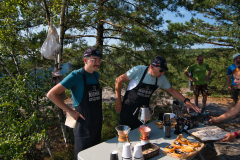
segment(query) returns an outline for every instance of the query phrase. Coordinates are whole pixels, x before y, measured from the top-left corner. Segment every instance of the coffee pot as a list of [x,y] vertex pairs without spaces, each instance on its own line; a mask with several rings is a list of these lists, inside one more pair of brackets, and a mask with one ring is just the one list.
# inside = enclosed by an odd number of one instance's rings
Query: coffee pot
[[117,146],[120,152],[122,152],[123,145],[127,143],[131,143],[130,142],[128,135],[129,131],[130,133],[131,128],[129,126],[125,125],[120,125],[115,128],[118,133],[119,138],[118,139]]
[[[150,107],[146,105],[143,105],[140,109],[138,116],[138,118],[143,124],[144,127],[147,122],[148,121],[152,118],[151,117],[154,113],[154,108],[157,106],[155,105],[154,105],[152,110],[153,110],[151,115],[150,111],[149,107],[150,109]],[[133,115],[135,115],[135,114],[137,110],[136,108],[136,110]]]

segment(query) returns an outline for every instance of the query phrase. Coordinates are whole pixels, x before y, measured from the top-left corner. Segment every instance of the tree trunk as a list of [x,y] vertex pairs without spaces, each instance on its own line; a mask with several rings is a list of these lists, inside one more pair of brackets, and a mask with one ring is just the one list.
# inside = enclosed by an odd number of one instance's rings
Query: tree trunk
[[50,24],[50,15],[46,1],[47,0],[43,0],[45,8],[46,14],[46,18],[48,21],[49,26]]
[[[104,18],[102,17],[100,17],[100,19],[97,23],[97,33],[96,44],[98,49],[102,52],[103,46],[103,35],[104,29],[103,22],[100,20]],[[100,1],[98,5],[98,12],[102,12],[102,9],[104,5],[104,1]]]
[[[58,67],[57,71],[61,73],[62,60],[63,46],[63,41],[65,32],[64,27],[64,22],[65,10],[67,2],[66,0],[62,0],[62,5],[60,19],[60,29],[59,42],[61,45],[60,51],[58,52],[57,57],[57,65],[56,63],[55,67]],[[64,115],[63,110],[58,107],[58,117],[60,121],[61,129],[63,134],[64,140],[66,144],[66,147],[68,147],[68,144],[70,140],[69,137],[69,133],[67,131],[66,127],[64,123],[65,123],[65,119],[66,117]]]
[[97,36],[96,43],[97,47],[101,52],[103,48],[103,23],[102,22],[98,22],[97,27]]
[[65,10],[67,3],[67,1],[66,0],[62,0],[62,5],[60,19],[60,31],[59,42],[61,46],[60,53],[59,51],[58,58],[58,68],[61,73],[62,60],[63,46],[64,33],[65,35],[64,24]]

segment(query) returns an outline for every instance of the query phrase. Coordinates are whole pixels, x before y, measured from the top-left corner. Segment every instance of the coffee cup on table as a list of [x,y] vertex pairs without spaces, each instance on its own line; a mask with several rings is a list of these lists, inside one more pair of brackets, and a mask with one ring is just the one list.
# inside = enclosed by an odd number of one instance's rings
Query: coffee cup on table
[[130,147],[130,143],[126,143],[123,145],[122,154],[122,160],[132,160],[132,156]]
[[139,143],[138,143],[134,146],[133,159],[134,160],[143,160],[142,147],[143,146]]

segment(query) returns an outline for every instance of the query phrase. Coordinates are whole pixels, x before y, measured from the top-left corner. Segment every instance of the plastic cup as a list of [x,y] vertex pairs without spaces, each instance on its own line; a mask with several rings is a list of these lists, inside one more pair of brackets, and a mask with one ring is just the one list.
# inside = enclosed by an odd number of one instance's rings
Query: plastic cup
[[130,147],[130,143],[126,143],[123,145],[122,154],[122,158],[123,160],[127,160],[130,159],[128,160],[132,159],[132,156]]
[[134,150],[133,155],[134,159],[142,160],[143,156],[142,151],[142,145],[139,143],[138,143],[134,146]]

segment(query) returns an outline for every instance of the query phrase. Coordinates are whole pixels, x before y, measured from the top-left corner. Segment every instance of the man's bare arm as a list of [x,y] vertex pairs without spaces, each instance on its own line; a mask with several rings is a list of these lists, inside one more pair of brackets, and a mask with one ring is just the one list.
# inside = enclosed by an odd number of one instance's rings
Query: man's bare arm
[[67,112],[69,112],[70,115],[76,120],[77,120],[79,116],[83,118],[84,120],[84,117],[79,113],[75,111],[65,104],[63,101],[58,95],[62,93],[67,89],[59,83],[51,89],[47,94],[47,97],[55,104],[63,110]]
[[236,105],[225,113],[218,117],[211,117],[210,121],[213,122],[220,122],[227,119],[237,115],[239,112],[240,114],[240,101],[238,101]]
[[115,84],[116,100],[116,104],[115,108],[118,113],[120,113],[122,106],[121,97],[122,83],[130,80],[129,79],[127,76],[127,73],[125,73],[120,76],[116,78]]
[[[184,102],[185,98],[184,96],[172,87],[171,87],[168,89],[165,90],[167,91],[175,98],[179,100]],[[200,112],[199,108],[198,108],[190,102],[188,101],[186,102],[187,110],[189,113],[189,108],[193,108],[195,111],[199,113]]]

